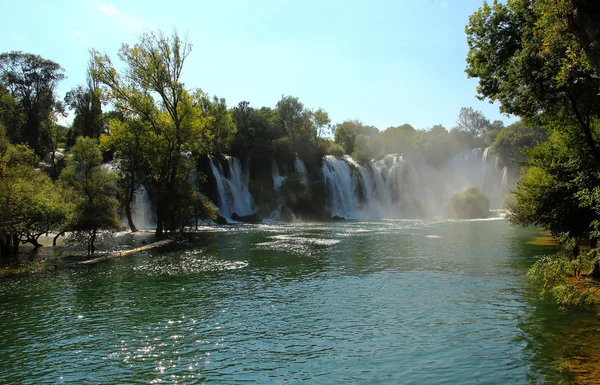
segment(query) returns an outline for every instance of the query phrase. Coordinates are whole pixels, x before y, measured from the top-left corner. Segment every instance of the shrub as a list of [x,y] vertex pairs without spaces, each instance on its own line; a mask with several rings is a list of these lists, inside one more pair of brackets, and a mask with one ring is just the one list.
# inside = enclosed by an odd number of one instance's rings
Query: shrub
[[482,191],[476,188],[470,188],[462,193],[453,195],[450,200],[449,209],[449,214],[451,218],[471,219],[472,218],[485,218],[489,216],[489,200]]
[[336,144],[331,145],[331,146],[328,151],[328,154],[331,155],[335,156],[340,157],[344,155],[344,150],[342,146],[336,143]]

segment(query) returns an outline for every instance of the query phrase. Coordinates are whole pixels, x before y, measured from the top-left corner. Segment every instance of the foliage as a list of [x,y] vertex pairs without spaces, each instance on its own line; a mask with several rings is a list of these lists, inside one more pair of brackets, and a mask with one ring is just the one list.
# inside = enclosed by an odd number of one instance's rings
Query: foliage
[[94,70],[94,62],[90,60],[90,65],[88,71],[88,80],[86,86],[77,86],[67,93],[65,97],[65,103],[75,114],[72,126],[74,132],[74,136],[85,136],[98,139],[103,132],[105,117],[102,112],[101,97],[101,92],[98,81],[92,74]]
[[206,96],[201,97],[201,104],[204,114],[207,118],[205,123],[206,127],[202,132],[202,143],[205,148],[203,152],[212,153],[223,153],[228,151],[231,142],[236,134],[237,128],[232,118],[232,114],[227,108],[226,102],[224,98],[217,98],[216,96],[211,100]]
[[366,126],[357,120],[348,120],[335,126],[335,133],[334,138],[336,143],[342,146],[346,154],[353,154],[355,143],[357,136],[361,135],[365,138],[371,137],[379,132],[378,129],[372,126]]
[[483,192],[476,188],[469,188],[462,193],[453,195],[450,200],[449,207],[449,214],[451,218],[459,218],[463,219],[478,218],[485,218],[489,216],[489,200]]
[[177,191],[191,191],[189,173],[195,163],[194,154],[200,154],[207,150],[200,138],[212,136],[206,133],[208,118],[202,108],[202,103],[205,96],[200,90],[188,91],[180,79],[185,61],[191,51],[191,44],[183,41],[176,33],[169,37],[151,32],[142,35],[134,46],[123,44],[119,52],[119,56],[125,66],[121,74],[113,67],[110,57],[92,51],[95,69],[91,74],[108,88],[107,97],[126,118],[141,120],[144,134],[153,148],[145,153],[153,155],[148,160],[145,178],[149,185],[148,191],[153,195],[157,212],[157,234],[162,234],[164,230],[171,231],[176,230],[178,219],[174,216],[177,211],[172,209],[174,204],[184,204],[179,199],[193,199],[191,195],[181,197]]
[[[569,281],[569,277],[574,268],[574,261],[570,261],[568,256],[563,253],[558,253],[553,255],[547,255],[539,257],[528,272],[528,276],[530,280],[540,286],[542,296],[553,296],[559,305],[571,307],[586,306],[592,305],[598,302],[593,290],[579,290]],[[581,269],[581,265],[576,267]]]
[[25,145],[12,145],[4,138],[4,129],[0,125],[0,256],[17,250],[19,243],[31,243],[36,247],[40,247],[38,240],[41,235],[51,231],[60,231],[65,222],[69,207],[65,202],[60,191],[45,173],[36,168],[37,164],[37,156]]
[[479,111],[474,110],[472,107],[464,107],[460,109],[457,125],[457,130],[469,133],[472,137],[480,137],[486,134],[491,125],[490,121]]
[[67,166],[61,174],[60,179],[67,193],[68,198],[74,206],[73,214],[69,219],[67,229],[74,232],[81,238],[86,240],[88,245],[88,255],[94,254],[95,248],[94,243],[100,230],[116,230],[119,226],[119,219],[116,214],[117,202],[114,197],[115,193],[116,176],[105,167],[102,167],[102,155],[94,139],[79,137],[76,143],[70,150]]
[[329,148],[328,153],[329,154],[338,157],[342,157],[344,154],[344,150],[342,146],[336,143],[335,143]]
[[521,178],[514,193],[517,199],[515,203],[509,205],[510,209],[509,219],[514,223],[526,226],[532,224],[544,227],[557,237],[565,233],[570,233],[572,237],[586,239],[592,229],[591,223],[598,218],[598,214],[593,209],[581,205],[579,195],[581,191],[593,189],[600,181],[598,173],[593,171],[593,165],[589,158],[581,159],[576,152],[569,150],[569,138],[566,133],[554,132],[547,141],[525,152],[528,159],[527,168],[523,169]]
[[502,111],[526,118],[530,124],[552,125],[557,129],[580,139],[578,145],[598,162],[600,157],[594,137],[599,114],[600,96],[597,91],[600,87],[600,79],[594,72],[585,58],[585,54],[569,32],[561,8],[546,0],[514,0],[505,5],[496,1],[491,5],[486,4],[470,17],[466,30],[469,49],[466,72],[471,77],[479,77],[478,97],[500,102]]
[[505,160],[512,160],[523,163],[526,159],[523,153],[524,150],[535,147],[539,143],[543,142],[547,139],[547,135],[546,131],[538,127],[527,127],[521,120],[503,129],[498,133],[490,147],[492,152],[498,155]]
[[64,79],[64,69],[56,63],[36,55],[15,51],[0,54],[0,84],[18,103],[20,111],[20,117],[16,119],[21,124],[17,126],[9,126],[8,136],[11,141],[15,143],[25,142],[40,156],[46,151],[47,135],[42,128],[43,123],[53,117],[53,113],[62,111],[62,106],[56,99],[54,93],[59,81]]

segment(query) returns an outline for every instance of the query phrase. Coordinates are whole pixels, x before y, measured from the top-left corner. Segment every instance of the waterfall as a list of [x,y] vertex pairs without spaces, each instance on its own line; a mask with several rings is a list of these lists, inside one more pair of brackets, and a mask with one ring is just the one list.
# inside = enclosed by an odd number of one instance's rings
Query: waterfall
[[[244,172],[239,161],[236,157],[224,156],[228,163],[229,178],[225,177],[220,163],[215,164],[213,157],[209,158],[212,172],[217,186],[219,214],[225,218],[230,218],[235,213],[240,216],[252,215],[255,211],[254,201],[246,183],[244,183]],[[245,172],[249,174],[249,170]]]
[[296,155],[295,157],[294,164],[295,170],[299,175],[301,181],[306,184],[308,183],[308,175],[307,170],[302,160]]
[[286,178],[285,176],[281,176],[279,171],[279,167],[275,161],[273,159],[271,167],[273,183],[273,187],[275,191],[279,191],[279,190]]
[[330,194],[329,210],[332,216],[338,216],[346,218],[358,218],[358,205],[356,181],[353,177],[349,165],[345,160],[339,159],[330,155],[326,155],[321,169],[324,183],[329,188]]
[[142,185],[135,193],[135,197],[132,215],[133,222],[138,229],[151,229],[156,227],[156,223],[146,188]]
[[390,154],[379,160],[361,166],[348,156],[341,158],[326,155],[322,168],[322,177],[329,194],[328,208],[332,215],[346,218],[417,217],[446,217],[451,196],[472,187],[476,187],[482,190],[490,200],[491,207],[499,207],[504,196],[509,190],[508,182],[509,174],[507,168],[498,168],[500,160],[487,149],[473,149],[454,156],[442,168],[431,166],[417,154],[406,160],[398,154]]
[[502,171],[501,187],[501,191],[504,195],[505,194],[509,193],[508,182],[508,171],[507,167],[504,167]]

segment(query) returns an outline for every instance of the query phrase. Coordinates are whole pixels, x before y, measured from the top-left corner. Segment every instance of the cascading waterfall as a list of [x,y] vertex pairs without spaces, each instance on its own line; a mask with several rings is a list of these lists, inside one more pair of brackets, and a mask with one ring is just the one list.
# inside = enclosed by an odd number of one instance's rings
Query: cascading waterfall
[[304,163],[303,162],[297,155],[295,156],[294,165],[295,170],[299,175],[300,179],[304,184],[308,183],[308,173]]
[[358,218],[358,201],[356,180],[353,176],[350,167],[346,161],[327,154],[325,158],[321,169],[324,183],[329,188],[330,194],[330,199],[329,210],[333,216],[338,216],[346,218]]
[[146,229],[152,229],[156,227],[155,213],[152,210],[148,194],[146,189],[143,185],[135,192],[134,206],[132,214],[132,218],[135,225],[139,230]]
[[411,216],[442,217],[447,216],[447,206],[451,196],[474,186],[483,191],[488,197],[493,208],[499,207],[503,197],[509,192],[508,169],[498,167],[501,163],[497,156],[491,154],[489,149],[474,149],[454,157],[443,170],[430,166],[423,160],[418,158],[408,161],[396,154],[390,154],[378,161],[362,165],[358,164],[350,157],[337,158],[333,156],[326,156],[322,168],[322,178],[329,191],[329,209],[332,215],[347,218],[370,218]]
[[[217,186],[218,196],[218,213],[225,218],[230,219],[234,213],[240,216],[245,216],[253,214],[256,210],[253,198],[249,191],[248,186],[244,181],[244,172],[238,159],[234,157],[224,156],[228,163],[229,178],[225,177],[220,163],[215,164],[213,157],[209,158],[212,172]],[[249,172],[246,170],[248,177],[249,180]]]
[[279,190],[286,178],[285,176],[281,176],[280,174],[279,167],[275,161],[274,159],[271,166],[273,183],[273,187],[275,191],[279,191]]
[[[321,169],[322,180],[328,191],[328,199],[327,208],[331,215],[348,219],[395,218],[402,217],[446,217],[450,198],[453,194],[460,193],[471,187],[476,187],[483,191],[489,199],[492,208],[498,208],[506,194],[510,191],[512,179],[508,168],[504,166],[499,158],[487,148],[471,150],[453,157],[442,167],[433,167],[420,157],[415,156],[408,160],[397,154],[388,154],[383,159],[360,165],[347,155],[340,158],[329,155],[325,156]],[[215,179],[218,195],[219,214],[229,220],[234,213],[240,216],[252,215],[257,209],[248,188],[250,175],[247,166],[243,169],[239,159],[225,155],[226,164],[210,157],[210,166]],[[271,173],[274,191],[279,191],[286,178],[285,164],[280,167],[274,160],[271,165]],[[308,172],[301,159],[296,155],[293,164],[294,169],[304,183],[308,183]],[[278,206],[269,219],[278,220],[284,207],[280,201]]]

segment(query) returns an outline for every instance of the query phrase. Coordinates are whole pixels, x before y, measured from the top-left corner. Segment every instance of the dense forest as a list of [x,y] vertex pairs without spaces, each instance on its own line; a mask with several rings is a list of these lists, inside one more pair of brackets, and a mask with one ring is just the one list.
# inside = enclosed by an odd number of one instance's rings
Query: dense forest
[[[86,80],[62,97],[55,90],[66,74],[60,64],[31,53],[11,52],[0,54],[0,259],[14,253],[21,244],[30,243],[37,247],[40,235],[69,233],[71,238],[86,243],[92,255],[98,233],[122,228],[122,217],[131,231],[135,231],[135,196],[143,185],[156,215],[156,235],[187,230],[203,219],[216,220],[218,211],[210,183],[210,165],[222,161],[225,154],[242,160],[253,176],[247,185],[259,208],[267,211],[283,201],[290,210],[301,210],[306,218],[321,220],[332,219],[326,203],[328,191],[320,174],[324,157],[350,155],[356,164],[367,164],[397,153],[405,159],[417,158],[433,169],[443,169],[456,154],[488,147],[505,167],[522,176],[509,201],[511,222],[521,225],[538,225],[550,231],[568,251],[543,258],[532,269],[532,278],[541,280],[546,290],[572,303],[576,289],[567,281],[572,269],[595,265],[594,274],[600,273],[596,248],[600,230],[600,151],[597,138],[600,113],[600,76],[598,7],[587,1],[510,0],[507,4],[486,3],[470,17],[466,30],[468,46],[466,75],[479,79],[478,98],[500,103],[501,111],[522,119],[506,127],[501,120],[491,122],[480,112],[468,107],[459,110],[456,127],[435,126],[417,129],[408,124],[382,129],[351,119],[333,125],[324,108],[308,108],[294,96],[283,96],[274,106],[254,107],[247,100],[231,108],[224,100],[181,82],[187,57],[192,53],[192,44],[174,33],[145,32],[134,45],[123,44],[117,55],[120,64],[113,64],[113,57],[91,48]],[[298,158],[305,164],[307,178],[291,171],[276,189],[271,178],[272,163],[291,164]],[[69,128],[57,123],[69,113],[73,118]],[[572,260],[576,245],[584,250]]]

